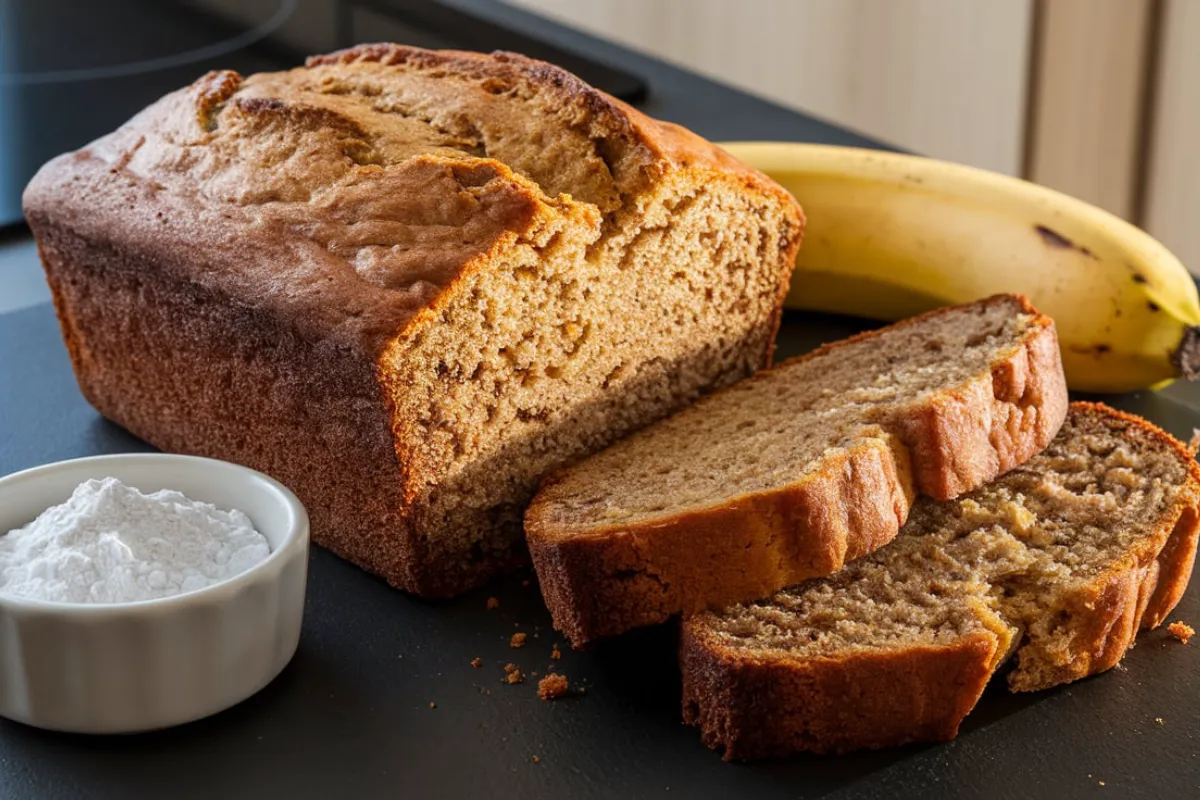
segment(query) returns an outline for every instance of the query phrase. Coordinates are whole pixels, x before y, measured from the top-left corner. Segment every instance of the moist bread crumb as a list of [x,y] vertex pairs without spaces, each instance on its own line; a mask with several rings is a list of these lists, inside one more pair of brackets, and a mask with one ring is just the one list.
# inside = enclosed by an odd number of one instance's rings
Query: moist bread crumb
[[1191,637],[1195,635],[1195,629],[1188,624],[1182,621],[1174,621],[1168,625],[1167,629],[1169,634],[1178,640],[1183,644],[1187,645]]
[[944,309],[818,349],[712,395],[682,411],[545,480],[526,514],[526,533],[542,591],[555,624],[578,647],[598,638],[710,607],[759,598],[798,581],[830,573],[891,540],[905,520],[915,493],[945,499],[975,488],[1032,456],[1050,441],[1066,414],[1067,394],[1053,322],[1016,295],[1000,295],[976,303]]
[[482,659],[479,657],[475,657],[469,662],[472,667],[477,669],[482,667],[483,663]]
[[[1146,421],[1096,404],[1076,403],[1057,438],[1042,453],[988,485],[952,502],[920,500],[896,541],[831,576],[790,587],[768,599],[700,614],[684,622],[681,643],[685,721],[700,727],[704,741],[734,760],[799,751],[832,752],[952,738],[1002,661],[1015,659],[1006,681],[1013,692],[1043,689],[1107,670],[1118,663],[1140,628],[1157,628],[1179,600],[1190,576],[1200,524],[1200,469],[1181,444]],[[1013,504],[1029,514],[1013,514]]]
[[516,649],[524,647],[527,639],[527,633],[519,632],[513,634],[510,640],[510,647]]
[[430,598],[454,595],[527,561],[520,519],[540,477],[767,365],[804,224],[798,205],[780,186],[679,126],[655,121],[551,65],[510,53],[478,54],[373,43],[311,59],[298,69],[250,76],[216,70],[151,105],[115,132],[45,165],[26,188],[23,210],[37,241],[82,394],[99,412],[160,449],[223,458],[262,470],[294,489],[310,513],[314,541],[402,588]]
[[540,680],[538,684],[538,695],[543,700],[554,700],[562,697],[568,694],[569,690],[569,684],[567,678],[561,674],[551,673]]
[[509,684],[516,684],[523,683],[525,679],[524,673],[514,664],[508,662],[504,668],[505,676],[503,680]]

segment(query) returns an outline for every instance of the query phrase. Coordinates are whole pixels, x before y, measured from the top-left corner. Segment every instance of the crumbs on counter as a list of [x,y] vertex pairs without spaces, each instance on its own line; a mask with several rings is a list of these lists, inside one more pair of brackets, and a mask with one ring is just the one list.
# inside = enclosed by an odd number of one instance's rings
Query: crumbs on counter
[[487,610],[494,610],[499,608],[500,604],[499,598],[494,597],[488,597],[486,601],[486,606]]
[[532,755],[531,759],[532,763],[536,764],[540,763],[541,760],[539,756],[535,754],[536,755]]
[[1161,717],[1156,717],[1154,721],[1157,725],[1162,726],[1164,725],[1164,719]]
[[562,654],[558,644],[554,643],[552,647],[551,655],[550,656],[552,660],[557,660],[561,659]]
[[1182,644],[1187,644],[1190,639],[1194,636],[1196,632],[1194,628],[1181,620],[1176,620],[1168,625],[1167,630],[1170,635],[1179,640]]
[[521,581],[521,585],[522,587],[526,587],[530,586],[530,581],[529,579],[525,579]]
[[552,672],[538,682],[538,696],[544,700],[556,700],[561,697],[565,697],[571,688],[567,681],[567,676]]
[[479,657],[475,657],[469,662],[472,667],[477,669],[482,667],[483,663],[482,659]]
[[526,643],[527,633],[519,632],[513,634],[510,640],[510,647],[516,649],[524,647]]
[[430,700],[429,704],[429,708],[432,709],[436,709],[437,707],[436,703]]
[[505,675],[504,682],[511,684],[516,684],[523,683],[525,679],[524,673],[514,664],[509,663],[504,666]]

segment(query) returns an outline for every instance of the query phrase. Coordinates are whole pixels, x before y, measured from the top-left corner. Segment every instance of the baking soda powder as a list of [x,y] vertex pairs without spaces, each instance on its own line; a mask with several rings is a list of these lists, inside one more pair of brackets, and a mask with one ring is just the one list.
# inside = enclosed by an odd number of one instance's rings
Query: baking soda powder
[[244,513],[236,510],[225,511],[207,503],[194,501],[178,492],[162,490],[148,495],[112,477],[80,484],[66,503],[50,508],[31,523],[0,538],[0,593],[56,602],[100,604],[123,603],[163,598],[208,587],[232,578],[268,558],[270,546]]

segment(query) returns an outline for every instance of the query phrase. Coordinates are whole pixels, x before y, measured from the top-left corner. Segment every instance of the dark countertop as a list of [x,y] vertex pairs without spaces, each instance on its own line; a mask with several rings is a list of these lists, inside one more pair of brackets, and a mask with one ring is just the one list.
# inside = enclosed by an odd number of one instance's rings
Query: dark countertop
[[[536,678],[516,687],[500,683],[504,663],[544,673],[555,637],[535,585],[521,586],[528,575],[514,575],[448,603],[425,603],[399,593],[318,548],[313,551],[304,631],[295,660],[271,686],[236,708],[181,728],[138,736],[90,737],[46,733],[0,719],[0,798],[381,797],[866,797],[1196,797],[1200,789],[1200,645],[1182,646],[1159,631],[1145,635],[1118,670],[1056,690],[1017,697],[991,686],[955,742],[831,758],[803,756],[751,765],[726,765],[681,723],[672,626],[636,632],[582,654],[566,650],[554,666],[588,694],[553,704],[536,699]],[[0,315],[0,474],[65,458],[149,448],[87,407],[76,388],[51,308],[44,304]],[[649,112],[690,126],[713,139],[759,138],[869,144],[853,135],[512,9],[462,0],[566,46],[616,61],[651,81]],[[1165,391],[1113,398],[1116,405],[1144,414],[1185,439],[1200,419],[1197,387],[1176,385]],[[781,358],[858,330],[864,323],[841,318],[788,314],[780,338]],[[1173,617],[1200,621],[1200,592],[1192,589]],[[510,650],[508,639],[518,629],[531,635],[526,648]],[[487,597],[499,597],[500,609],[486,611]]]

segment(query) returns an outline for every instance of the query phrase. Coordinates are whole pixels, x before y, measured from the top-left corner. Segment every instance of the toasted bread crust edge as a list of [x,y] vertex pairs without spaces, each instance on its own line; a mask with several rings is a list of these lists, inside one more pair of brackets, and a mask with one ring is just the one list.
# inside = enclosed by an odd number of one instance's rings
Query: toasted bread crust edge
[[[998,629],[995,649],[986,648],[987,634],[974,634],[944,647],[858,654],[847,659],[805,660],[749,656],[715,643],[700,621],[690,620],[683,624],[680,648],[685,723],[699,727],[706,746],[723,750],[726,760],[744,760],[785,755],[797,751],[825,753],[952,739],[1008,650]],[[1019,666],[1008,678],[1014,692],[1043,689],[1111,669],[1128,650],[1138,630],[1158,628],[1180,599],[1191,575],[1200,527],[1200,469],[1182,444],[1145,420],[1095,403],[1073,403],[1073,410],[1100,412],[1131,423],[1166,444],[1189,463],[1190,482],[1176,504],[1163,516],[1161,532],[1122,564],[1098,577],[1070,605],[1074,635],[1060,670],[1024,678],[1026,651],[1017,651]],[[898,698],[914,698],[911,709]]]
[[[1014,352],[956,390],[941,392],[902,407],[878,423],[890,433],[831,459],[815,474],[769,492],[745,496],[726,506],[588,534],[571,533],[545,521],[536,498],[526,515],[526,532],[532,558],[554,623],[576,647],[640,626],[662,622],[674,615],[764,597],[786,586],[829,573],[891,541],[905,521],[915,492],[945,499],[977,487],[1030,458],[1049,443],[1066,417],[1067,394],[1053,322],[1017,295],[1022,313],[1036,316]],[[845,343],[833,343],[780,366],[823,355]],[[949,310],[941,309],[882,330],[916,324]],[[859,341],[881,335],[873,330],[845,341]],[[1010,302],[1014,296],[1000,295],[980,302]]]
[[684,678],[683,699],[684,723],[700,727],[704,744],[723,751],[724,760],[743,760],[786,755],[792,752],[839,753],[922,740],[940,741],[955,738],[961,722],[982,693],[1005,646],[1004,638],[990,631],[973,634],[945,646],[914,649],[901,652],[867,652],[844,659],[801,662],[744,659],[706,639],[704,630],[685,625],[682,633],[680,661]]

